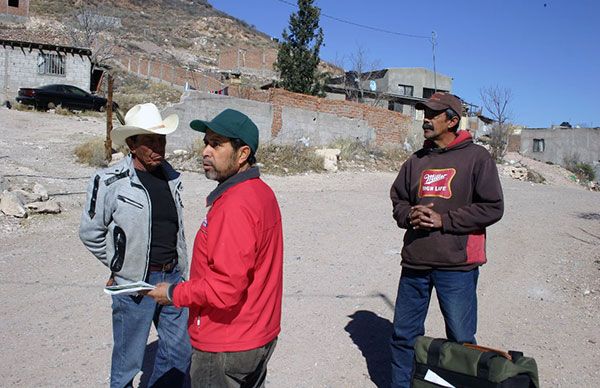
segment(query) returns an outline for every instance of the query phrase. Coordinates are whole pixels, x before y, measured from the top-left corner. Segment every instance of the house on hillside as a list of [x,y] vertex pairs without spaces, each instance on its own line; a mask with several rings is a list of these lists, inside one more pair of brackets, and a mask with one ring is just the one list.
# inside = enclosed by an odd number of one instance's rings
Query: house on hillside
[[231,47],[220,50],[218,61],[218,67],[220,72],[226,77],[232,75],[242,75],[259,77],[265,79],[273,79],[277,78],[277,73],[273,66],[277,58],[277,49],[273,47]]
[[91,70],[91,50],[87,49],[66,46],[19,41],[15,40],[0,39],[0,96],[1,101],[14,101],[17,95],[18,89],[22,87],[37,87],[49,84],[70,84],[85,90],[90,90]]
[[[328,98],[339,99],[341,95],[345,95],[346,99],[358,101],[402,113],[412,118],[412,129],[409,135],[409,142],[415,147],[419,147],[422,141],[422,133],[423,111],[414,109],[417,102],[426,100],[437,91],[444,92],[451,92],[453,78],[432,71],[424,68],[388,68],[359,74],[355,72],[347,72],[343,76],[334,78],[326,87]],[[489,132],[490,121],[483,116],[479,107],[465,102],[463,108],[460,128],[470,130],[474,136]]]
[[411,116],[415,116],[414,104],[428,98],[436,91],[450,92],[452,87],[452,78],[436,73],[424,68],[391,68],[361,73],[350,71],[339,77],[333,78],[328,86],[331,92],[344,92],[353,100],[357,100],[393,110]]
[[29,0],[0,0],[0,18],[5,20],[14,21],[18,21],[25,20],[29,15]]
[[540,161],[563,165],[569,160],[573,161],[586,163],[592,165],[596,172],[597,176],[600,176],[600,127],[590,128],[573,128],[570,126],[553,126],[550,128],[522,128],[520,136],[520,153],[526,156]]

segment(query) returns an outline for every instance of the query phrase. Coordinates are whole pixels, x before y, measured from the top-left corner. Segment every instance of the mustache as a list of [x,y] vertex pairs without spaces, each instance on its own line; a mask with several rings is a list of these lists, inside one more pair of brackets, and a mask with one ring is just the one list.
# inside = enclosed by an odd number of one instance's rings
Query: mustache
[[422,128],[424,130],[432,130],[434,129],[432,124],[427,122],[425,123],[423,123]]

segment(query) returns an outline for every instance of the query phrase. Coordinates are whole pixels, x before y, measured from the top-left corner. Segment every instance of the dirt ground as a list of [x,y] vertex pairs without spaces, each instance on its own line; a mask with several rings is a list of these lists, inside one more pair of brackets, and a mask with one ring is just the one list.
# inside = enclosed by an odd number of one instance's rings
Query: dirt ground
[[[93,136],[102,136],[106,128],[99,119],[57,116],[53,114],[0,109],[0,171],[6,188],[29,187],[39,181],[64,207],[60,215],[33,216],[22,221],[0,214],[0,291],[4,302],[0,306],[0,385],[10,387],[99,387],[108,385],[111,344],[110,298],[101,291],[108,272],[80,243],[77,233],[86,182],[94,169],[76,163],[71,149]],[[274,387],[386,387],[389,382],[389,358],[388,341],[400,268],[402,233],[393,222],[388,194],[395,173],[342,173],[286,177],[264,176],[279,198],[284,220],[285,246],[285,275],[282,332],[269,369],[268,385]],[[507,208],[503,219],[488,230],[488,264],[482,268],[479,285],[479,343],[493,347],[518,350],[536,358],[543,387],[599,387],[600,379],[600,193],[587,191],[566,180],[557,179],[544,186],[502,178]],[[190,244],[205,214],[204,199],[216,184],[196,173],[184,173],[185,226]],[[444,337],[443,324],[436,301],[432,301],[427,326],[427,335]]]

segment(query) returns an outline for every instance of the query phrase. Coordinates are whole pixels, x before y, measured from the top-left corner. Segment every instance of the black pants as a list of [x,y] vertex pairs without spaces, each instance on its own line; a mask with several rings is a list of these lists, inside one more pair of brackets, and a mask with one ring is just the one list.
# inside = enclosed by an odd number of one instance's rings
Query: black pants
[[190,374],[193,388],[204,388],[208,387],[225,388],[251,388],[264,387],[267,373],[267,364],[276,346],[277,338],[259,348],[246,351],[236,352],[224,352],[214,353],[201,351],[197,349],[193,349]]

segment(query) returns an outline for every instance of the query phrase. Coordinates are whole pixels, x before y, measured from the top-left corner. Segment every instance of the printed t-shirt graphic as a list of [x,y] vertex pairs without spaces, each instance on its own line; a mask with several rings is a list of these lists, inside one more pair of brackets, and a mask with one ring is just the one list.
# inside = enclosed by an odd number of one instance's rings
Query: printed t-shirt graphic
[[438,197],[448,199],[452,197],[451,183],[456,173],[455,168],[449,168],[445,169],[429,169],[422,171],[419,184],[419,190],[418,194],[420,198],[429,197]]

